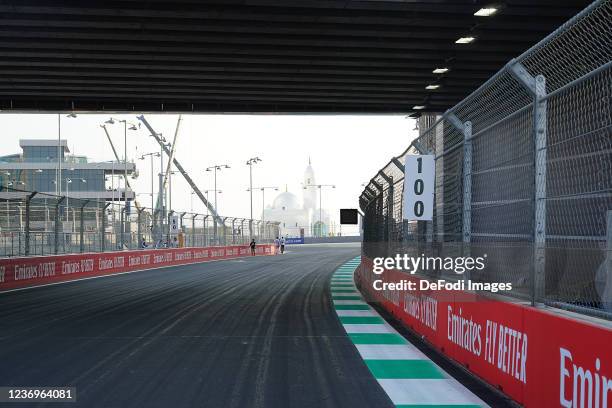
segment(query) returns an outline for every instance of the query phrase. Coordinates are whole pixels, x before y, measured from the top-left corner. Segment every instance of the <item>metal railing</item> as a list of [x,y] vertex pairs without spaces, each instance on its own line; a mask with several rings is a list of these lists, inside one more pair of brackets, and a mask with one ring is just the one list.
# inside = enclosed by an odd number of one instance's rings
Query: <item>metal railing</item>
[[[402,252],[435,256],[487,256],[487,267],[483,272],[471,274],[470,279],[483,282],[513,282],[512,296],[606,318],[612,317],[612,1],[596,1],[544,39],[508,64],[469,96],[441,115],[420,117],[420,135],[408,148],[379,171],[360,196],[360,205],[364,213],[364,253],[369,256],[384,256]],[[411,222],[403,220],[402,205],[405,154],[430,154],[435,156],[434,212],[432,221]],[[429,271],[431,277],[458,278],[443,271]]]
[[[153,211],[149,208],[137,207],[132,203],[80,199],[14,189],[4,186],[0,190],[0,257],[26,256],[108,251],[144,248],[160,248],[181,246],[195,247],[248,244],[253,237],[259,243],[272,242],[279,232],[278,222],[219,216],[217,220],[211,215],[174,211]],[[249,234],[251,221],[253,236]]]

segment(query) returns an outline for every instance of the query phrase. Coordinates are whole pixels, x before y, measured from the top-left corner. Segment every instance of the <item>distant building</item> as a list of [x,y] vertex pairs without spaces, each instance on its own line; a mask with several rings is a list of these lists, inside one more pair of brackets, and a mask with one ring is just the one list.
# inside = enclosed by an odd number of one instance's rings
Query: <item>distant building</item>
[[[316,188],[307,188],[302,190],[302,199],[300,200],[298,196],[288,191],[280,193],[274,200],[272,205],[264,209],[264,219],[280,222],[279,229],[282,235],[291,237],[310,236],[323,236],[327,235],[329,231],[330,219],[328,212],[324,210],[319,211],[319,197],[320,191]],[[316,184],[315,174],[312,166],[310,160],[304,173],[302,184],[304,186],[312,186]]]
[[[114,189],[110,188],[110,184],[106,181],[114,176],[121,176],[125,174],[125,164],[121,162],[88,162],[87,158],[83,156],[69,155],[70,151],[66,140],[23,139],[19,141],[22,153],[0,157],[0,199],[11,198],[15,196],[14,190],[35,191],[41,193],[57,194],[71,198],[86,199],[104,201],[129,201],[134,199],[135,195],[132,190],[123,188],[119,190],[117,181]],[[60,154],[61,170],[61,195],[58,189],[58,154]],[[134,163],[128,162],[127,167],[128,176],[133,175],[136,170]]]

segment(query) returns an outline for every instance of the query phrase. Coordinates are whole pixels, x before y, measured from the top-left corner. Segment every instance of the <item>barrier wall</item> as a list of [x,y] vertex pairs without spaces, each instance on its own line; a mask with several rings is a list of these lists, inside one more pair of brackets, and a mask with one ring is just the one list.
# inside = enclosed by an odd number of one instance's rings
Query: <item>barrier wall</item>
[[[112,252],[13,258],[0,259],[0,291],[43,284],[97,276],[169,266],[248,256],[252,255],[248,245],[238,246],[213,247],[201,248],[176,248]],[[256,255],[270,255],[274,253],[274,245],[258,245],[256,249]]]
[[371,283],[378,278],[385,282],[415,281],[418,288],[419,277],[395,270],[387,270],[381,275],[372,274],[372,261],[362,257],[362,263],[356,274],[357,283],[368,299],[379,303],[387,311],[441,352],[464,366],[470,371],[526,407],[612,407],[612,330],[608,327],[570,318],[522,304],[502,301],[461,291],[399,290],[376,291]]

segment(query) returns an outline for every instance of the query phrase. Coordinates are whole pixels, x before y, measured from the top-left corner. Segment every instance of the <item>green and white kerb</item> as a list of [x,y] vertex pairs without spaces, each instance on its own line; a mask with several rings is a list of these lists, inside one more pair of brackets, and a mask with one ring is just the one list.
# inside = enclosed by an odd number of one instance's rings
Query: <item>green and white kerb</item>
[[337,269],[331,279],[331,294],[336,312],[342,325],[372,374],[397,408],[464,408],[487,407],[485,403],[440,368],[396,331],[372,308],[364,300],[354,284],[353,274],[360,261],[360,257],[356,257]]

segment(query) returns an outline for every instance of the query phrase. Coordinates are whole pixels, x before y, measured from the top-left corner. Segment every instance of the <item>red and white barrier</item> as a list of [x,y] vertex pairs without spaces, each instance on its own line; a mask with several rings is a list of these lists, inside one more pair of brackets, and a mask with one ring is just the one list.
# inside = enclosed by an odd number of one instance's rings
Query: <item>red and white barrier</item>
[[[251,256],[251,252],[248,245],[236,246],[213,247],[199,248],[176,248],[79,254],[9,258],[0,259],[0,291],[5,290],[104,275],[169,266],[203,262],[214,260]],[[256,249],[256,255],[273,255],[275,250],[273,245],[258,245]]]
[[502,301],[461,291],[375,291],[371,283],[378,278],[386,282],[415,281],[418,285],[419,277],[395,270],[385,270],[381,276],[373,274],[371,260],[363,258],[356,278],[361,290],[372,300],[380,303],[382,307],[440,351],[526,407],[612,407],[612,330],[607,326],[567,317],[519,303]]

